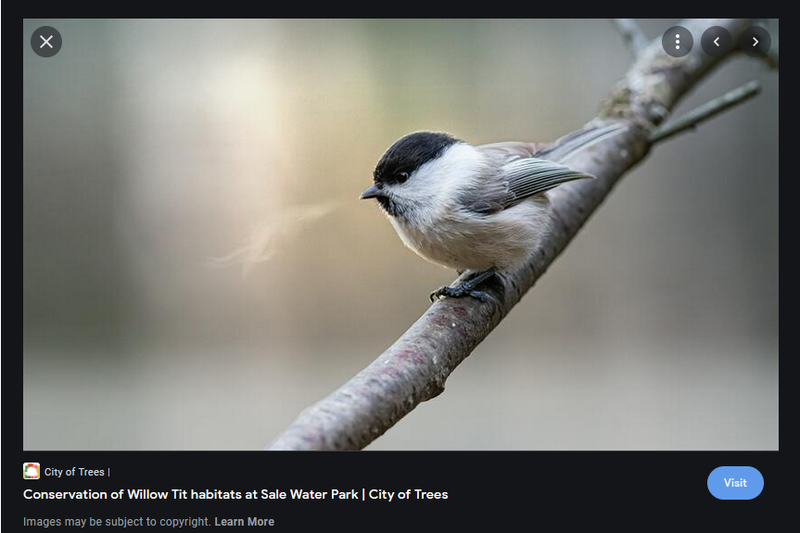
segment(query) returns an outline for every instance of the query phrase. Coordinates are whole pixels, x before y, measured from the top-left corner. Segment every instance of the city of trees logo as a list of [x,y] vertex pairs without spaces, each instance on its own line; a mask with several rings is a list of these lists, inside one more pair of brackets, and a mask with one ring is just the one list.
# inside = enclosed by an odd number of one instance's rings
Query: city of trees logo
[[23,479],[40,479],[40,464],[36,462],[28,462],[23,464]]

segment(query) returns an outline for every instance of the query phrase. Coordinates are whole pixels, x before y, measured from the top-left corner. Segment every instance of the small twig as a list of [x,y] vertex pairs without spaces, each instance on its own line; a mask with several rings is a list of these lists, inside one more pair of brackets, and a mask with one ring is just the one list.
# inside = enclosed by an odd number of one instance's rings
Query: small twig
[[638,24],[634,19],[611,19],[611,22],[622,36],[625,44],[635,59],[639,54],[649,43],[648,39]]
[[714,99],[674,120],[667,123],[653,131],[648,139],[654,144],[692,128],[735,105],[742,103],[760,92],[761,86],[758,81],[751,81]]
[[764,57],[763,59],[770,68],[775,70],[779,70],[779,54],[777,45],[775,45]]

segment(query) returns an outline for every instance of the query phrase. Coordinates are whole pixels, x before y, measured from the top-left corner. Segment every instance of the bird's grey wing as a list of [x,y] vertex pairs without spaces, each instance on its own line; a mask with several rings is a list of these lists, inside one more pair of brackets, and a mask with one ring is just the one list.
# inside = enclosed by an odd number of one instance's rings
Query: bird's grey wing
[[484,214],[492,214],[511,206],[531,196],[542,193],[566,182],[581,179],[592,179],[594,176],[571,169],[563,165],[547,160],[531,157],[516,159],[502,166],[497,174],[488,178],[485,186],[478,191],[472,191],[472,195],[462,199],[464,205],[473,212]]
[[514,205],[525,198],[544,192],[568,181],[593,178],[594,176],[573,170],[559,163],[567,159],[581,150],[586,149],[601,141],[625,131],[627,125],[620,123],[614,123],[601,126],[591,126],[567,135],[552,143],[504,142],[482,145],[475,148],[496,161],[500,166],[499,176],[491,176],[480,193],[473,192],[470,197],[464,199],[464,205],[473,211],[483,214],[490,214]]
[[490,214],[498,212],[515,203],[517,196],[509,187],[509,181],[505,176],[505,166],[511,163],[531,158],[538,152],[552,147],[554,143],[512,142],[499,142],[475,146],[478,150],[495,162],[499,169],[498,174],[490,177],[479,190],[474,190],[462,197],[463,203],[469,210],[482,214]]
[[548,160],[537,158],[528,158],[513,161],[503,166],[501,178],[506,182],[508,191],[513,198],[506,201],[506,206],[511,205],[523,199],[546,191],[566,182],[581,179],[594,179],[593,175],[574,170],[568,167]]

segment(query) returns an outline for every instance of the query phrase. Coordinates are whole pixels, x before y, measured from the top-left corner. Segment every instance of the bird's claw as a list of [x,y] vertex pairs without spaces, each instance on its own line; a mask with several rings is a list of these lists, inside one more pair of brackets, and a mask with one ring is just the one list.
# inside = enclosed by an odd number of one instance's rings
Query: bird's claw
[[443,286],[431,293],[430,296],[431,303],[442,297],[457,298],[468,296],[484,302],[488,301],[490,298],[489,294],[485,292],[472,289],[468,287],[460,286],[453,287],[451,286]]

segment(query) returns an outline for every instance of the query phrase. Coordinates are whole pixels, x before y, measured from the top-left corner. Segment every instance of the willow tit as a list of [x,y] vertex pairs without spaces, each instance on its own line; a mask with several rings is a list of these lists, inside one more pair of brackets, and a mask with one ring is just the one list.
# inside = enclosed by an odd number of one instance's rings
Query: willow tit
[[484,300],[488,294],[475,289],[480,283],[497,273],[519,267],[528,260],[542,238],[550,230],[550,205],[545,192],[568,181],[595,177],[572,169],[561,163],[577,152],[623,130],[624,126],[615,124],[610,126],[593,127],[571,134],[548,146],[522,142],[506,142],[474,146],[445,133],[421,131],[409,134],[399,139],[382,155],[374,171],[374,184],[361,194],[361,199],[376,199],[405,245],[430,262],[471,274],[459,285],[442,287],[430,294],[432,301],[441,296],[456,297],[470,296]]

